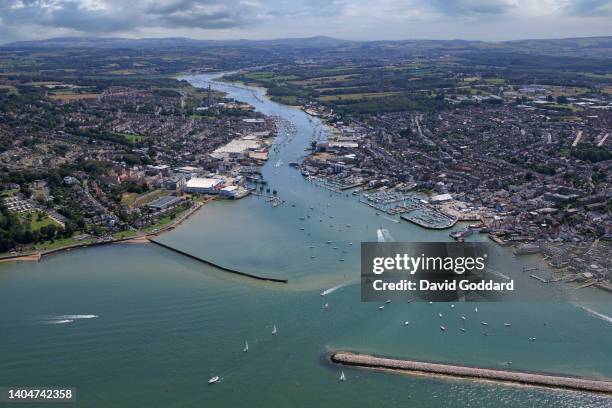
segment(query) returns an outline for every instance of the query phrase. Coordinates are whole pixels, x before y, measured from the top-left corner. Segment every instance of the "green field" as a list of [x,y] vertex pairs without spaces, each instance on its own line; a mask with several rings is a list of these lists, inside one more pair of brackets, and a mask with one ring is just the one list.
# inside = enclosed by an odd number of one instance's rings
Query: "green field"
[[[59,227],[60,225],[54,220],[45,214],[40,218],[38,217],[39,211],[30,211],[30,212],[19,215],[23,221],[27,222],[29,218],[30,226],[31,230],[34,231],[38,230],[43,227],[49,225],[54,224]],[[31,214],[30,218],[27,214]]]

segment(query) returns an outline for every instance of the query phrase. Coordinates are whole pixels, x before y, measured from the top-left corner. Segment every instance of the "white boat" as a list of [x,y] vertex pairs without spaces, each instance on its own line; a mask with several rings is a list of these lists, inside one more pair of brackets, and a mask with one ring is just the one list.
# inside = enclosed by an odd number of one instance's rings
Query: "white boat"
[[505,325],[504,326],[508,327],[513,325],[512,324],[512,323],[507,322],[503,324]]
[[328,309],[329,308],[329,304],[327,303],[324,304],[324,309]]
[[466,320],[466,317],[462,315],[460,318],[463,320]]
[[537,339],[535,337],[531,337],[530,336],[529,341],[534,341]]
[[487,322],[483,321],[481,321],[481,324],[485,326],[489,325],[488,324]]
[[385,304],[390,304],[391,302],[391,300],[389,299],[385,301]]
[[379,310],[383,310],[384,309],[384,305],[378,307]]
[[248,343],[249,342],[245,341],[245,347],[243,348],[243,352],[248,352],[249,346],[248,347]]
[[441,318],[444,316],[440,313],[438,313],[438,317]]
[[460,331],[465,332],[466,332],[466,329],[464,328],[460,328]]
[[341,373],[339,380],[342,381],[346,381],[346,377],[344,372],[342,370]]
[[211,377],[208,381],[208,383],[209,385],[214,384],[219,382],[220,380],[219,376],[215,376]]
[[455,308],[455,305],[453,304],[452,303],[450,307],[452,308]]
[[277,330],[276,326],[274,324],[273,329],[271,333],[272,335],[276,335],[278,331]]
[[442,331],[446,331],[446,328],[444,326],[440,326],[440,328]]
[[478,311],[478,309],[476,306],[474,310],[477,314]]
[[411,323],[409,321],[405,321],[404,324],[406,326],[407,326]]

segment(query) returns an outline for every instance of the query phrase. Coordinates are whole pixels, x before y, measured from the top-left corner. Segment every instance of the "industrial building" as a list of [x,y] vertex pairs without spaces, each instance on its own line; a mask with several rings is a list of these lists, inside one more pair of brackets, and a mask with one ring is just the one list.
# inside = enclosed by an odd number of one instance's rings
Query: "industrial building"
[[191,178],[186,184],[184,190],[187,192],[192,193],[213,194],[217,194],[223,186],[223,180],[219,179],[211,178]]

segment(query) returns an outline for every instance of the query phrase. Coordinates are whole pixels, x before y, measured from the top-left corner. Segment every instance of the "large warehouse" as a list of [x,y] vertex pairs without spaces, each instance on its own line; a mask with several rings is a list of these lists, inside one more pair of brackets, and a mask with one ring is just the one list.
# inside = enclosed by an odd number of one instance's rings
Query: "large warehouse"
[[187,192],[191,193],[195,193],[216,194],[223,186],[223,180],[212,178],[192,178],[188,180],[184,189]]

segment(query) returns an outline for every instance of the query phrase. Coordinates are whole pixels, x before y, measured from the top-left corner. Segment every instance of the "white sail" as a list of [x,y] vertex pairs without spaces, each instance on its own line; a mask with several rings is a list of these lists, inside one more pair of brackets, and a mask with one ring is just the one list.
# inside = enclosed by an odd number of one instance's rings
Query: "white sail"
[[272,331],[272,335],[276,335],[277,333],[277,329],[275,325],[274,326]]
[[346,377],[344,372],[342,370],[341,372],[340,381],[346,381]]

